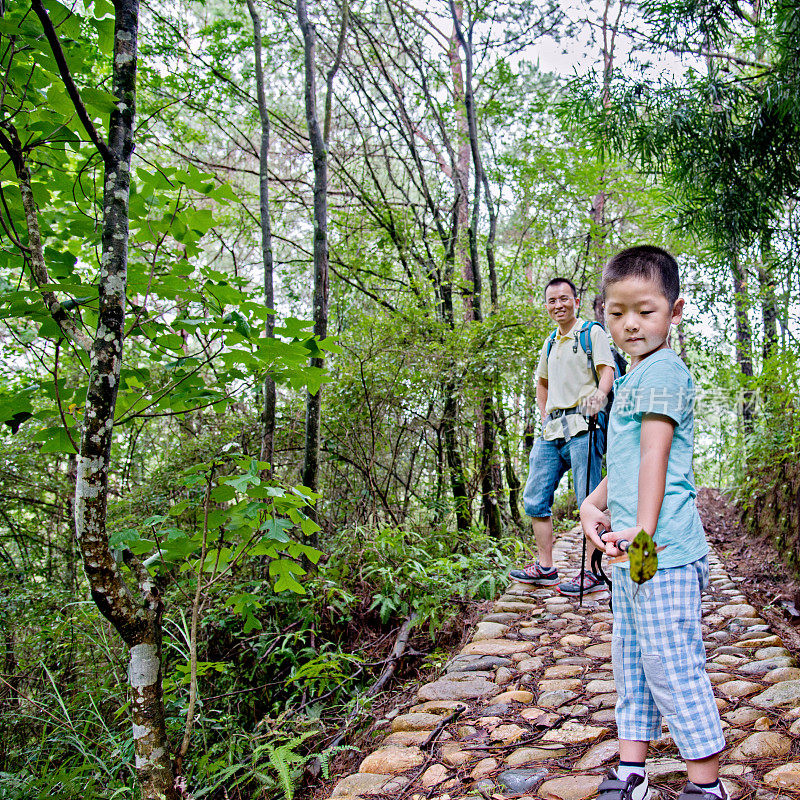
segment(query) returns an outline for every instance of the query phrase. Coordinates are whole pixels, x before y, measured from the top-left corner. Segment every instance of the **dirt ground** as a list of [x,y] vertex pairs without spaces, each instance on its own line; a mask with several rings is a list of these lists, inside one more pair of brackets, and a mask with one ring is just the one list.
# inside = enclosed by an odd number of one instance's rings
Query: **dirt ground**
[[738,511],[731,499],[716,489],[703,488],[698,491],[697,504],[709,541],[716,549],[724,565],[734,579],[741,579],[740,586],[749,601],[784,640],[784,644],[795,656],[800,657],[800,614],[800,580],[781,559],[778,552],[768,537],[756,539],[746,537],[740,524]]

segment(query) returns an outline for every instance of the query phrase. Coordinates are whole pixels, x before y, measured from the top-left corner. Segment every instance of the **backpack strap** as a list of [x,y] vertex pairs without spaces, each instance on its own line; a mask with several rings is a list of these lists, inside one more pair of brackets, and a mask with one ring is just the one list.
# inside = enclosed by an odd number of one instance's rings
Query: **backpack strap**
[[557,328],[550,333],[547,339],[546,355],[546,359],[548,359],[552,349],[557,333]]
[[591,331],[594,325],[602,326],[598,321],[587,321],[582,325],[580,329],[575,335],[575,340],[574,351],[577,352],[577,348],[578,342],[587,356],[587,364],[593,375],[596,385],[599,386],[599,378],[593,356],[593,349],[591,339]]

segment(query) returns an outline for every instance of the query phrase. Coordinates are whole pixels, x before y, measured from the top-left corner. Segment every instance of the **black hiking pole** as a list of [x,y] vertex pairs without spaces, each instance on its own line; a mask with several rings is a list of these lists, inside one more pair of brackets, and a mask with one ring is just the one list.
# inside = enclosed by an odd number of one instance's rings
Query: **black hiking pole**
[[[591,468],[592,452],[594,444],[594,436],[597,420],[596,416],[590,416],[588,420],[589,429],[588,430],[588,445],[587,468],[585,491],[585,496],[588,497],[591,491]],[[584,587],[585,564],[586,550],[586,537],[584,533],[582,537],[582,547],[581,568],[579,582],[579,606],[582,606]]]

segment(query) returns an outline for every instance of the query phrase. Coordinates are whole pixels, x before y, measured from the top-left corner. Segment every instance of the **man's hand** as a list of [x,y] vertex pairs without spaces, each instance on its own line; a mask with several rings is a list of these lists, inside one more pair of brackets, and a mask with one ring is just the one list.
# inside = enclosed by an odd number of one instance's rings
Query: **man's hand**
[[598,508],[590,502],[588,497],[582,504],[580,510],[580,520],[584,534],[595,546],[601,550],[605,550],[605,545],[601,538],[601,534],[610,530],[611,526],[610,519],[607,513]]
[[580,403],[580,411],[586,416],[593,416],[605,408],[608,398],[607,394],[598,388],[594,393]]

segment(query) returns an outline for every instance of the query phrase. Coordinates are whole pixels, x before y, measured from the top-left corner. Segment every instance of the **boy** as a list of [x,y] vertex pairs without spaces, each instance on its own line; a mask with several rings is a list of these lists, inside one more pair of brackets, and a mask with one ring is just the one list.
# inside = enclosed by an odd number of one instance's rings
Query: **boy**
[[580,516],[585,535],[610,557],[622,555],[615,543],[622,539],[631,542],[642,527],[663,547],[655,577],[640,586],[631,581],[628,563],[614,565],[612,662],[617,693],[616,718],[620,748],[620,764],[599,787],[598,800],[646,800],[649,794],[645,763],[649,741],[660,736],[662,714],[686,763],[689,781],[678,800],[728,800],[719,778],[719,752],[726,746],[706,666],[701,630],[701,593],[708,582],[707,544],[696,507],[692,467],[694,386],[688,370],[667,343],[671,325],[680,322],[683,310],[677,262],[668,252],[652,246],[640,246],[623,251],[611,259],[602,274],[606,319],[615,343],[631,357],[631,370],[615,382],[615,398],[610,415],[607,476],[581,505]]

